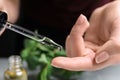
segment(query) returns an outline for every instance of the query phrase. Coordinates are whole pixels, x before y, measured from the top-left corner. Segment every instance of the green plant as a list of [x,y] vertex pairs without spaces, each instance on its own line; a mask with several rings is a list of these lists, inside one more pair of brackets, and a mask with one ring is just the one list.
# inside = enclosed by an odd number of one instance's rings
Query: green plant
[[52,80],[50,79],[52,75],[54,77],[55,77],[59,80],[59,79],[62,80],[70,80],[71,76],[78,74],[82,73],[81,72],[77,72],[69,71],[63,69],[59,69],[51,66],[51,61],[54,57],[59,56],[65,56],[65,50],[63,49],[60,51],[57,49],[49,46],[43,45],[42,44],[30,39],[25,39],[24,42],[24,48],[21,53],[21,57],[27,62],[28,66],[28,68],[32,70],[36,69],[37,66],[40,66],[40,71],[38,75],[38,80]]

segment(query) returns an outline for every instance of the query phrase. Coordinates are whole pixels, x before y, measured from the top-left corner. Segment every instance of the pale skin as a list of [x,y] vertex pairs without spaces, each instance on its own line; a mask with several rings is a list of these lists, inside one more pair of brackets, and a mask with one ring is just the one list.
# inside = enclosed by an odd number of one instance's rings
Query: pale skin
[[[96,9],[92,14],[89,23],[87,20],[85,16],[84,15],[80,15],[80,16],[77,20],[72,29],[66,40],[66,53],[68,57],[57,57],[53,59],[52,64],[52,65],[56,67],[65,69],[73,71],[90,71],[99,70],[109,66],[114,65],[120,63],[120,1],[118,0],[116,0],[101,7]],[[83,36],[84,34],[84,38]]]
[[[120,25],[120,2],[119,0],[116,0],[101,7],[97,9],[93,12],[91,16],[90,21],[88,21],[84,15],[80,15],[72,29],[66,40],[66,53],[68,57],[57,57],[52,60],[52,65],[56,67],[65,69],[73,71],[88,71],[99,70],[112,65],[117,64],[120,62]],[[8,21],[12,22],[13,23],[17,20],[19,13],[19,0],[0,0],[0,10],[3,11],[7,12],[8,16]],[[0,33],[1,35],[4,31],[4,29],[5,28],[1,29]],[[84,38],[83,36],[84,34]]]
[[[12,22],[10,23],[15,23],[17,21],[19,13],[19,4],[20,4],[19,0],[0,0],[0,11],[3,11],[7,13],[8,17],[8,21]],[[5,28],[2,28],[0,32],[0,35],[4,32]]]

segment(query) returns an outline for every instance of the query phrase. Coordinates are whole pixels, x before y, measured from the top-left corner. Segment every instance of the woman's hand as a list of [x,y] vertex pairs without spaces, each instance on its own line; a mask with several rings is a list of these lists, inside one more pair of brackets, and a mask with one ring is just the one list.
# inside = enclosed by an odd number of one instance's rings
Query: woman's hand
[[[120,9],[120,1],[114,1],[112,2],[107,4],[95,10],[92,15],[90,19],[90,22],[88,23],[87,19],[82,15],[80,16],[75,24],[72,29],[70,34],[67,38],[66,43],[66,52],[68,57],[55,57],[57,58],[53,59],[52,64],[53,66],[69,70],[76,71],[86,71],[97,70],[116,64],[120,62]],[[83,35],[84,35],[84,39],[83,40]],[[90,23],[90,25],[88,24]],[[85,33],[85,36],[84,34]]]
[[94,60],[95,54],[92,49],[90,49],[85,47],[85,43],[83,37],[83,36],[85,32],[89,26],[89,24],[85,16],[81,15],[80,16],[73,27],[69,36],[67,37],[66,42],[66,52],[68,57],[57,57],[53,59],[52,64],[54,66],[59,68],[63,68],[69,70],[77,71],[84,70],[92,68]]
[[[19,13],[19,0],[0,0],[0,11],[3,11],[7,13],[8,17],[8,21],[13,22],[11,23],[15,23],[17,20]],[[2,28],[0,25],[0,35],[4,32],[5,28]]]
[[[91,48],[95,53],[96,51],[96,55],[95,62],[97,63],[101,63],[102,65],[102,62],[107,64],[113,65],[114,64],[118,64],[116,63],[120,62],[120,9],[119,11],[120,7],[120,1],[118,0],[119,1],[114,1],[108,4],[107,4],[104,6],[95,10],[90,19],[90,28],[87,30],[84,41],[85,39],[86,47],[87,47]],[[95,45],[99,47],[100,48],[95,48],[94,44]]]

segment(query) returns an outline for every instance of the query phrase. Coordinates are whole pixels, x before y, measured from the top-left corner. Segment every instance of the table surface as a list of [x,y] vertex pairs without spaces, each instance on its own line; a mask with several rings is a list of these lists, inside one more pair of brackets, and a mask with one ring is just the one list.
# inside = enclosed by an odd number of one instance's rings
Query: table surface
[[[116,66],[109,67],[102,70],[91,72],[83,72],[79,79],[77,80],[120,80],[120,65],[114,65]],[[3,74],[6,69],[8,66],[8,62],[6,58],[0,58],[0,74],[1,72],[0,76],[0,80],[5,80],[3,78]],[[29,73],[30,75],[30,72]]]

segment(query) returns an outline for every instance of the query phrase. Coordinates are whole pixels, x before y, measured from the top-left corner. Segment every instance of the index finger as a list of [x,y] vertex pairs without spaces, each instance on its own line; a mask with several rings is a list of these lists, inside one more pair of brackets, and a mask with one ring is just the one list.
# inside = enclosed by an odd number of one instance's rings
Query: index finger
[[76,56],[80,56],[85,54],[85,46],[83,38],[83,36],[85,32],[89,26],[89,24],[85,16],[81,14],[79,18],[77,20],[70,33],[70,39],[69,37],[70,41],[69,39],[71,45],[70,45],[72,50],[71,51],[73,52],[70,52]]

